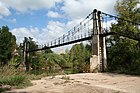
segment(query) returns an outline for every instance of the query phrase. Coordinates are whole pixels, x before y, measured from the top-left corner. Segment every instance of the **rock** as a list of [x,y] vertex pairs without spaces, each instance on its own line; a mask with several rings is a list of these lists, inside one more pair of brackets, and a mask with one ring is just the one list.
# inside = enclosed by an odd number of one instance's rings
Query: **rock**
[[0,89],[1,88],[5,90],[10,90],[12,87],[9,85],[0,85]]

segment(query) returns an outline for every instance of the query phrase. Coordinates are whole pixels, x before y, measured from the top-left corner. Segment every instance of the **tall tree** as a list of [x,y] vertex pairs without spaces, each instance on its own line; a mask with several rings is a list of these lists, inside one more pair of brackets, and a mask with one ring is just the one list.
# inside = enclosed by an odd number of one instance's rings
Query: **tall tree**
[[65,68],[66,66],[66,61],[63,57],[63,56],[58,54],[52,53],[45,53],[44,56],[46,58],[47,62],[47,68],[48,66],[49,70],[53,70],[57,68],[54,67],[60,66],[58,67]]
[[70,59],[72,63],[73,61],[73,66],[75,71],[78,72],[88,71],[89,69],[89,63],[90,59],[89,61],[91,55],[91,51],[88,50],[87,45],[86,46],[82,43],[78,44],[77,44],[72,47],[70,51]]
[[0,61],[2,65],[4,65],[8,64],[8,61],[12,58],[12,54],[16,47],[16,37],[14,35],[13,36],[11,32],[9,32],[9,30],[8,26],[2,26],[4,27],[0,28]]
[[[140,49],[139,42],[128,38],[126,37],[124,37],[117,35],[114,36],[111,36],[108,41],[109,41],[110,44],[111,42],[111,46],[108,50],[108,64],[109,70],[117,71],[122,72],[129,73],[127,72],[138,71],[136,70],[140,69],[140,57],[139,59],[140,53]],[[119,0],[121,1],[117,1],[117,3],[115,7],[116,11],[121,19],[119,19],[117,24],[112,24],[111,31],[114,31],[118,33],[125,33],[128,37],[129,35],[135,38],[132,33],[136,33],[134,34],[140,33],[140,30],[138,25],[133,23],[137,23],[140,22],[140,7],[138,7],[138,5],[140,2],[139,0]],[[125,20],[120,20],[123,19]],[[123,21],[126,20],[128,21]]]

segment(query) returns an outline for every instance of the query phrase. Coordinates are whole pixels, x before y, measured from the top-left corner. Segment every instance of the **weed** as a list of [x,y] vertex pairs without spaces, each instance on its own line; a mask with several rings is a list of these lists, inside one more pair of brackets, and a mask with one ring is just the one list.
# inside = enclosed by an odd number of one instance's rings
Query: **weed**
[[0,84],[8,85],[15,86],[19,85],[21,83],[25,80],[26,76],[20,75],[14,75],[12,76],[4,77],[0,79]]
[[0,85],[2,85],[2,88],[1,86],[0,91],[4,91],[8,89],[3,89],[3,86],[8,85],[12,86],[12,88],[23,88],[27,86],[31,85],[31,84],[28,78],[26,73],[25,72],[17,71],[18,70],[11,67],[6,66],[6,67],[1,68],[0,71]]

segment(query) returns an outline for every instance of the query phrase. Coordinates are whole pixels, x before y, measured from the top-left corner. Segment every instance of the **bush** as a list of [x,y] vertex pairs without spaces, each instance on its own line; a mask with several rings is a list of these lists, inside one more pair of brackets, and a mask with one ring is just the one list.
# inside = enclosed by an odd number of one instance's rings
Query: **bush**
[[[5,86],[5,85],[9,85],[15,88],[21,88],[31,85],[31,84],[28,78],[26,73],[22,71],[18,71],[17,69],[13,69],[15,68],[13,67],[6,66],[0,69],[0,85]],[[5,90],[1,88],[0,90],[3,91],[1,90]]]
[[0,84],[6,85],[17,86],[20,84],[21,84],[25,81],[26,77],[25,75],[13,75],[15,76],[10,76],[1,78],[0,80]]

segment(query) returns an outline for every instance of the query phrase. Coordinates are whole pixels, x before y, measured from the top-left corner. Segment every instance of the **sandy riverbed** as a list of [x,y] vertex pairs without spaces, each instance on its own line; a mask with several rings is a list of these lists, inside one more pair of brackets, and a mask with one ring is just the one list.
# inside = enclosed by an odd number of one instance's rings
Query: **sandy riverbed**
[[37,80],[31,81],[33,84],[33,86],[23,89],[19,89],[13,90],[7,93],[125,93],[123,92],[130,93],[140,93],[140,77],[136,76],[124,75],[115,74],[105,73],[83,73],[81,74],[77,74],[63,75],[53,76],[45,77],[40,80]]

